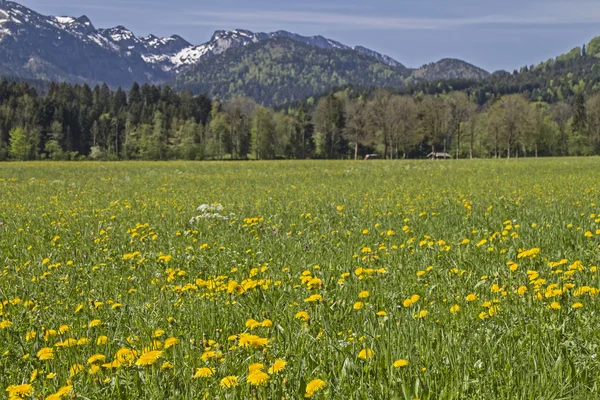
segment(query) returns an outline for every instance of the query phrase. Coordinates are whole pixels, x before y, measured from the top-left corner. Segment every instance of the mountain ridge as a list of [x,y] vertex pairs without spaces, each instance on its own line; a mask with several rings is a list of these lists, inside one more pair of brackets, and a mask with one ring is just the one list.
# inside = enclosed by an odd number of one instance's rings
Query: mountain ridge
[[[110,87],[129,86],[134,82],[160,84],[176,81],[179,75],[190,76],[189,70],[196,70],[198,65],[207,66],[206,61],[222,65],[218,57],[225,57],[230,50],[245,48],[242,52],[252,52],[256,43],[283,40],[289,40],[311,48],[307,50],[301,46],[290,47],[306,55],[310,53],[315,56],[314,60],[330,72],[330,76],[321,76],[312,86],[321,88],[334,86],[339,83],[378,85],[382,78],[373,74],[373,70],[380,72],[385,65],[387,73],[396,77],[383,80],[393,82],[395,87],[405,85],[397,82],[403,79],[420,80],[452,78],[483,79],[488,72],[460,60],[450,62],[443,60],[420,69],[410,69],[395,59],[362,46],[352,47],[320,35],[304,36],[283,30],[267,33],[239,29],[215,31],[210,40],[200,45],[195,45],[178,35],[160,37],[155,35],[139,36],[121,24],[110,28],[96,28],[88,16],[46,16],[15,2],[2,0],[0,8],[0,75],[9,76],[21,79],[43,79],[53,81],[76,83],[107,83]],[[328,52],[330,63],[343,66],[344,70],[336,71],[325,66],[322,53],[316,49]],[[363,77],[347,68],[359,67]],[[348,82],[339,76],[352,77]],[[294,65],[287,65],[288,69],[293,70]],[[349,52],[342,55],[339,51]],[[265,71],[267,75],[274,71]],[[233,75],[224,79],[232,79]]]
[[[0,44],[12,38],[16,40],[22,39],[31,47],[20,53],[34,53],[39,50],[29,36],[39,36],[42,45],[54,44],[56,48],[65,33],[84,43],[84,47],[97,47],[95,53],[107,51],[131,58],[141,58],[146,65],[141,69],[151,82],[164,81],[188,67],[200,61],[223,53],[231,48],[243,46],[263,40],[267,40],[276,37],[285,37],[318,47],[328,49],[340,48],[351,49],[368,55],[393,67],[403,65],[390,57],[360,46],[353,48],[331,39],[319,35],[308,37],[281,30],[269,33],[260,32],[256,33],[244,29],[224,30],[217,30],[209,41],[199,45],[195,45],[178,35],[167,37],[159,37],[152,34],[144,37],[136,35],[122,24],[109,28],[96,28],[87,16],[74,17],[68,16],[46,16],[15,2],[5,1],[0,9]],[[30,57],[38,56],[44,58],[42,54],[26,54]],[[43,38],[51,38],[51,43],[44,43]]]
[[194,94],[206,93],[210,97],[225,99],[234,96],[248,96],[265,105],[279,104],[304,98],[325,91],[329,88],[351,84],[367,86],[400,87],[404,85],[404,80],[410,76],[410,70],[381,63],[365,54],[357,54],[351,49],[342,48],[329,50],[313,46],[285,37],[277,37],[254,43],[246,48],[235,48],[216,58],[202,61],[177,76],[173,82],[173,87],[180,91],[190,90]]

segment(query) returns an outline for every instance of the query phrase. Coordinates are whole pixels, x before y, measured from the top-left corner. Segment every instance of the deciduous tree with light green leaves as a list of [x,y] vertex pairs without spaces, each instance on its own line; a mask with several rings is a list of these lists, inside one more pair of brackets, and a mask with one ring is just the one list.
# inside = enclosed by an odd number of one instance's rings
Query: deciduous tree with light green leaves
[[10,131],[9,136],[9,140],[10,146],[9,153],[11,157],[17,160],[24,161],[28,160],[30,156],[31,148],[31,144],[22,127],[15,127]]
[[275,129],[273,118],[270,111],[263,107],[259,107],[255,113],[253,118],[251,134],[252,136],[252,151],[256,159],[274,159],[276,155],[275,152],[275,146],[276,142]]

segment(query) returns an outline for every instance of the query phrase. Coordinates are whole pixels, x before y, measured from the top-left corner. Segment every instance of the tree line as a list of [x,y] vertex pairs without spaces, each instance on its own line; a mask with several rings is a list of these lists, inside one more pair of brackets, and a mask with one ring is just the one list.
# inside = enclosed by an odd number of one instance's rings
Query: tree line
[[530,99],[520,94],[500,95],[480,105],[476,93],[454,91],[428,95],[420,92],[409,95],[380,90],[368,92],[345,89],[280,110],[267,108],[246,97],[237,97],[225,102],[213,101],[205,96],[193,96],[188,93],[177,93],[167,86],[142,85],[134,84],[127,92],[121,89],[112,90],[105,85],[92,87],[86,85],[50,84],[47,93],[41,95],[27,83],[1,81],[0,86],[0,160],[81,160],[141,160],[306,159],[310,158],[357,159],[375,153],[384,159],[423,158],[432,152],[447,152],[454,158],[467,158],[600,155],[600,94],[590,95],[575,86],[573,99],[550,103]]

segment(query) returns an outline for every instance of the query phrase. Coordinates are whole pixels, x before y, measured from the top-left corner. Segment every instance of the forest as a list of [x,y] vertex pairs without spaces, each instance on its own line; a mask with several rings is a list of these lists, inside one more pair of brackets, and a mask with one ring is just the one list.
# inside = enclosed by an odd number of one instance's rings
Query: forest
[[[111,90],[107,85],[95,86],[51,83],[44,93],[25,82],[0,81],[0,160],[152,160],[299,159],[357,159],[373,153],[384,159],[424,158],[432,151],[449,153],[454,158],[471,158],[599,155],[600,151],[600,96],[592,85],[574,75],[549,80],[556,89],[539,87],[536,91],[517,93],[507,90],[504,94],[499,82],[532,79],[530,70],[509,74],[513,80],[503,78],[455,88],[448,82],[416,86],[400,91],[377,89],[344,88],[279,109],[267,108],[246,97],[237,97],[221,102],[203,95],[193,96],[189,93],[178,93],[167,86],[133,84],[128,90]],[[548,97],[533,95],[541,91],[556,94]]]

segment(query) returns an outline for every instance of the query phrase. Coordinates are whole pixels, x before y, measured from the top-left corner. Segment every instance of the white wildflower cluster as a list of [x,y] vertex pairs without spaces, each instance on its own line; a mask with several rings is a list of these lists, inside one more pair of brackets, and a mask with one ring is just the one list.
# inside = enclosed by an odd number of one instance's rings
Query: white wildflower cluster
[[197,209],[201,214],[190,219],[190,224],[195,224],[202,220],[220,220],[227,221],[233,214],[229,216],[223,215],[224,207],[220,204],[201,204]]
[[201,204],[196,210],[202,213],[219,213],[223,211],[224,207],[220,204]]

